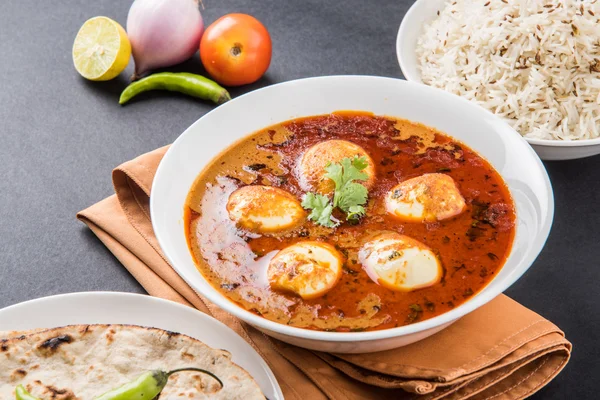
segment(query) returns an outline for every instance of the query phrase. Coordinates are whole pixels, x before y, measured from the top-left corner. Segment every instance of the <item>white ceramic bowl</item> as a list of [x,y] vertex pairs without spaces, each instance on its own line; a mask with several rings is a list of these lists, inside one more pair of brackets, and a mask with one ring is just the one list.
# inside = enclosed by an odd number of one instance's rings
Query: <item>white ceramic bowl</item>
[[[423,83],[417,66],[416,47],[417,41],[423,30],[423,26],[434,19],[438,10],[442,10],[448,0],[417,0],[405,15],[401,23],[396,42],[396,50],[399,63],[404,76],[409,81]],[[543,160],[560,160],[577,159],[600,154],[600,138],[574,141],[559,141],[525,138]]]
[[[225,310],[269,335],[298,346],[322,351],[346,353],[373,352],[402,346],[422,339],[442,329],[457,319],[488,302],[508,288],[530,267],[546,241],[552,222],[554,206],[551,186],[546,172],[539,158],[521,136],[500,119],[476,105],[444,91],[398,79],[363,76],[332,76],[291,81],[267,87],[237,98],[217,108],[198,120],[175,141],[160,163],[153,184],[150,204],[153,227],[161,247],[172,266],[191,287]],[[488,160],[503,177],[508,185],[516,205],[518,223],[513,247],[505,265],[489,285],[464,304],[437,317],[410,325],[386,330],[349,333],[325,332],[302,329],[269,321],[241,308],[216,291],[198,271],[188,249],[184,233],[183,216],[185,199],[196,177],[214,157],[241,138],[260,129],[292,118],[330,113],[337,110],[360,110],[417,121],[438,129],[462,141]]]

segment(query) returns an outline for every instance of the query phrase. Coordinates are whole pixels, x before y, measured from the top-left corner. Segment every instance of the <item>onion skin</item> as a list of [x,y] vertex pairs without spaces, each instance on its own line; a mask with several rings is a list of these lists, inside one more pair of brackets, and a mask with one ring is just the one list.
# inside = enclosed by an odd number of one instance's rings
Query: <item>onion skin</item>
[[181,63],[194,55],[198,48],[204,28],[203,20],[196,0],[135,0],[130,8],[127,20],[127,33],[131,44],[135,65],[134,80],[155,69],[170,66]]

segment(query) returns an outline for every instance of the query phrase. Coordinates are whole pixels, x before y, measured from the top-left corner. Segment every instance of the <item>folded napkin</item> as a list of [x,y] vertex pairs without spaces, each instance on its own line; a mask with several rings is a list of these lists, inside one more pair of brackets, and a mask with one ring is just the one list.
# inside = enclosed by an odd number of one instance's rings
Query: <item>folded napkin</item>
[[351,399],[495,399],[500,400],[525,398],[541,388],[560,372],[569,360],[571,346],[560,329],[539,315],[502,295],[438,333],[417,343],[390,351],[366,354],[330,354],[311,351],[286,344],[269,337],[220,309],[190,288],[167,262],[153,233],[149,210],[149,197],[155,171],[167,148],[163,147],[125,163],[112,171],[116,194],[80,212],[77,217],[85,223],[150,294],[194,307],[222,321],[249,342],[267,362],[276,376],[287,400]]

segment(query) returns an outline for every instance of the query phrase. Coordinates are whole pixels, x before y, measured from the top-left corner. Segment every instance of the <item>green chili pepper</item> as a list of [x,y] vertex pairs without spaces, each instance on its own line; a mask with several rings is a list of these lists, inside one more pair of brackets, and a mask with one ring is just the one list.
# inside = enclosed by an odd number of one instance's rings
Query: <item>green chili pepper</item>
[[23,385],[18,385],[15,390],[16,398],[16,400],[40,400],[40,399],[32,395],[25,389]]
[[223,383],[217,376],[206,370],[195,368],[182,368],[169,371],[155,370],[144,373],[134,380],[93,399],[96,400],[132,400],[136,399],[145,400],[153,400],[163,389],[167,383],[169,376],[175,373],[183,371],[195,371],[204,373],[214,378],[223,388]]
[[196,74],[186,73],[174,73],[165,72],[154,74],[130,84],[122,93],[118,103],[122,105],[140,93],[152,90],[165,90],[178,92],[206,100],[210,100],[217,104],[223,103],[231,99],[228,91],[212,80]]

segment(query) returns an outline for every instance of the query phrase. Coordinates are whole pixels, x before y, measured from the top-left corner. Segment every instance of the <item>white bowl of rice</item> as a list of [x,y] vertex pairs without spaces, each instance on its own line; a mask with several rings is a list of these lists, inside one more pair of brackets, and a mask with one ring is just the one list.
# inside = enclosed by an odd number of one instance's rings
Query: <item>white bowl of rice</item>
[[440,88],[473,101],[504,119],[530,143],[543,160],[561,160],[581,158],[600,154],[600,2],[575,0],[417,0],[402,20],[397,39],[397,56],[405,79]]

